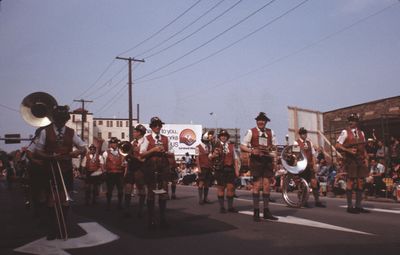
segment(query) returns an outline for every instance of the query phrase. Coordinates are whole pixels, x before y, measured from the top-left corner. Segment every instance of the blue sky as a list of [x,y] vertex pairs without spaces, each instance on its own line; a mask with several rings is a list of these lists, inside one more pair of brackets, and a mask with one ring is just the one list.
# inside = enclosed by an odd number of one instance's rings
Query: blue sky
[[[311,0],[304,2],[300,0],[267,1],[263,0],[171,0],[165,1],[157,0],[84,0],[57,1],[51,0],[2,0],[0,14],[0,136],[9,133],[20,133],[26,137],[35,130],[24,122],[17,111],[21,101],[27,94],[42,90],[54,96],[60,104],[69,104],[73,109],[79,107],[73,100],[82,98],[95,101],[86,107],[98,117],[127,117],[127,62],[113,59],[117,56],[143,58],[147,62],[134,65],[134,104],[140,103],[140,120],[146,124],[152,116],[159,116],[164,122],[201,124],[206,127],[239,127],[243,131],[255,125],[254,117],[262,110],[273,120],[269,125],[277,134],[278,142],[283,142],[288,126],[287,105],[322,111],[322,112],[387,97],[400,95],[400,2],[396,0],[343,0],[329,1]],[[11,148],[1,143],[0,148],[7,149]]]

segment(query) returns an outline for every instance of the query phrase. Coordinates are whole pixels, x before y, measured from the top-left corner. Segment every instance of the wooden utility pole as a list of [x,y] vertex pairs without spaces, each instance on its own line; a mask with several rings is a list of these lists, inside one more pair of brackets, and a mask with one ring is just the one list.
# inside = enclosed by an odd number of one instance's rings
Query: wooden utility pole
[[86,122],[86,118],[85,105],[86,101],[88,103],[94,102],[93,101],[81,99],[77,100],[74,100],[74,102],[80,102],[82,104],[81,109],[82,110],[81,115],[81,138],[84,142],[84,123]]
[[128,62],[128,66],[129,70],[128,69],[129,74],[128,85],[128,98],[129,118],[129,141],[132,141],[133,139],[133,128],[132,123],[133,119],[132,114],[132,84],[133,86],[132,77],[132,62],[146,62],[142,59],[140,60],[133,58],[129,57],[129,58],[120,57],[116,57],[116,59],[129,61]]

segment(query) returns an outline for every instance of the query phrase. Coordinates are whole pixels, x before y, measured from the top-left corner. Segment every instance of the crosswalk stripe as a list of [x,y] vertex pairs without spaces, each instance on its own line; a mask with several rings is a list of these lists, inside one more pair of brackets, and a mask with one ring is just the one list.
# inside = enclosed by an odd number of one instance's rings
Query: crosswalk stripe
[[[278,221],[272,221],[274,222],[291,224],[300,225],[311,227],[327,229],[346,232],[367,235],[376,235],[374,234],[365,232],[351,229],[333,225],[315,221],[310,220],[291,216],[285,216],[287,217],[281,216],[274,216],[278,217]],[[239,211],[239,213],[246,215],[253,215],[253,212],[249,211]]]

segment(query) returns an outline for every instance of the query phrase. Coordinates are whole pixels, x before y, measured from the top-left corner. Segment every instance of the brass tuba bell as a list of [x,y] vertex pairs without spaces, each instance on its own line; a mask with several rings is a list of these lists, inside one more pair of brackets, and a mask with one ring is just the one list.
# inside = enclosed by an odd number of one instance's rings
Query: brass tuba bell
[[30,125],[37,127],[43,127],[48,125],[53,122],[52,112],[54,107],[57,106],[57,102],[54,97],[44,92],[34,92],[25,97],[22,101],[20,107],[20,112],[24,120]]
[[292,174],[299,174],[306,169],[307,165],[307,158],[306,158],[298,145],[292,145],[290,146],[286,146],[282,152],[281,157],[282,164],[285,169]]

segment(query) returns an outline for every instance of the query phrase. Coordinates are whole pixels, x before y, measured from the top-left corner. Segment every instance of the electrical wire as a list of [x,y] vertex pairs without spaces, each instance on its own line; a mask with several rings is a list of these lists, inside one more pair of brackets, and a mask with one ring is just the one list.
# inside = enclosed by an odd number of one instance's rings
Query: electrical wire
[[226,0],[221,0],[218,2],[205,12],[197,18],[184,27],[180,30],[170,36],[164,40],[157,44],[151,48],[138,54],[136,57],[139,57],[157,48],[184,31],[188,28],[190,27],[213,10],[217,7],[223,2]]
[[164,30],[178,20],[193,8],[203,0],[199,0],[197,1],[182,13],[175,18],[170,22],[154,33],[150,36],[129,49],[124,51],[117,55],[120,56],[126,53],[135,49],[143,44],[153,38]]
[[261,7],[250,14],[225,30],[200,45],[181,56],[158,68],[142,76],[137,79],[138,80],[142,79],[159,71],[162,70],[189,55],[213,41],[242,23],[262,10],[277,0],[271,0],[266,4]]

